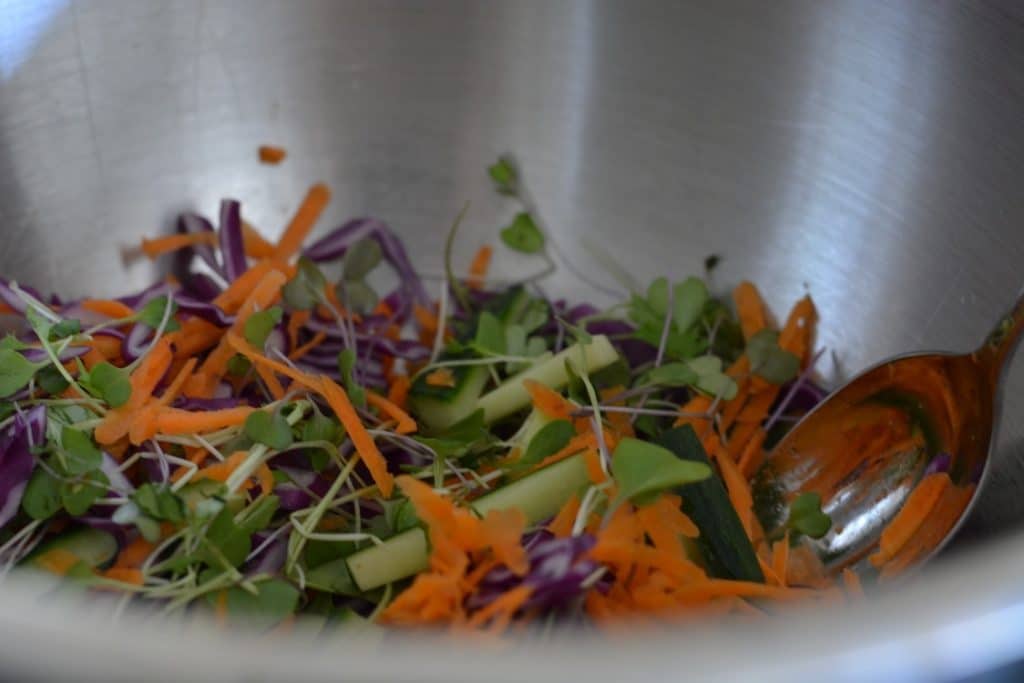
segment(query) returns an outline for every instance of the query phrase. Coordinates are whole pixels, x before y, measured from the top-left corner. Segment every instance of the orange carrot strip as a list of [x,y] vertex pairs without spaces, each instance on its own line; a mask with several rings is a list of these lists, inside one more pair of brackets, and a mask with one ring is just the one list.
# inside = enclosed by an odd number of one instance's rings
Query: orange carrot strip
[[83,357],[82,355],[82,360],[87,370],[91,370],[98,364],[107,361],[106,357],[94,349],[89,349]]
[[91,312],[113,319],[120,319],[130,317],[136,314],[134,310],[121,302],[114,300],[86,299],[80,303],[81,307]]
[[197,364],[197,358],[189,358],[175,376],[171,383],[157,401],[157,405],[164,407],[170,405],[179,394],[182,388],[194,370]]
[[170,435],[190,434],[208,432],[244,423],[246,418],[255,410],[247,405],[212,411],[198,412],[167,408],[162,409],[156,417],[156,425],[159,433]]
[[305,344],[294,348],[288,355],[290,360],[298,360],[305,356],[310,351],[320,345],[326,338],[326,332],[321,331],[316,333],[312,339]]
[[767,327],[767,310],[763,300],[756,286],[749,282],[744,281],[733,290],[733,298],[736,305],[744,338],[749,340],[756,333]]
[[242,227],[243,245],[245,253],[248,257],[255,259],[265,259],[272,258],[275,250],[275,246],[263,237],[259,231],[247,222],[242,221]]
[[752,535],[752,516],[753,498],[748,482],[739,471],[738,466],[716,439],[712,442],[714,447],[708,450],[718,465],[731,500],[748,536]]
[[397,421],[396,431],[400,434],[407,434],[414,433],[417,429],[417,425],[414,419],[398,406],[382,396],[372,391],[366,391],[366,397],[367,403],[376,408],[384,414]]
[[772,548],[772,568],[774,573],[778,578],[781,586],[787,586],[786,580],[788,567],[789,547],[790,548],[788,531],[784,538],[773,543]]
[[256,285],[270,272],[275,269],[274,265],[270,260],[257,262],[241,275],[214,299],[212,303],[228,313],[234,313],[242,304]]
[[878,552],[868,558],[875,567],[879,567],[895,556],[904,545],[908,542],[932,511],[939,499],[951,483],[950,476],[942,471],[930,475],[921,480],[908,497],[901,509],[883,531],[880,539]]
[[261,145],[258,149],[259,160],[263,163],[274,165],[278,164],[284,160],[287,154],[286,150],[282,147],[269,145]]
[[217,462],[196,472],[192,480],[195,481],[206,479],[210,479],[222,482],[226,481],[234,471],[239,466],[247,459],[248,455],[247,451],[237,451],[222,462]]
[[529,563],[525,549],[521,546],[521,539],[527,525],[526,515],[520,510],[513,508],[504,510],[491,510],[485,516],[482,522],[482,533],[494,556],[498,561],[504,564],[515,574],[519,576],[524,575],[529,568]]
[[105,359],[112,360],[119,358],[121,351],[121,342],[118,338],[101,335],[97,335],[88,343],[92,348]]
[[114,566],[102,572],[104,577],[112,580],[134,585],[142,585],[145,581],[142,573],[138,568],[118,567]]
[[[238,311],[230,332],[241,333],[249,317],[257,311],[266,309],[278,299],[282,286],[286,280],[285,276],[278,271],[269,271],[254,287]],[[206,391],[209,396],[212,392],[217,380],[226,372],[228,362],[233,354],[231,347],[223,337],[218,345],[212,350],[200,367],[199,372],[207,377]]]
[[150,399],[154,390],[173,360],[170,342],[167,337],[162,337],[132,373],[130,377],[131,393],[128,401],[122,406],[109,411],[102,421],[95,429],[94,436],[99,444],[104,445],[113,444],[128,433],[135,412]]
[[291,379],[299,384],[319,393],[321,387],[317,377],[304,373],[281,362],[266,357],[239,335],[229,330],[224,337],[231,348],[243,355],[255,364],[265,366]]
[[74,567],[81,562],[81,559],[75,554],[70,551],[58,548],[53,548],[44,554],[38,557],[35,561],[35,566],[45,571],[61,576],[65,575]]
[[311,187],[295,215],[285,230],[278,242],[275,250],[274,259],[281,262],[285,262],[298,250],[330,199],[330,190],[324,184],[317,184]]
[[319,377],[320,392],[340,420],[362,460],[369,470],[372,478],[385,498],[390,497],[394,484],[394,479],[388,471],[386,462],[373,439],[366,430],[345,391],[329,378]]
[[429,386],[446,387],[453,387],[457,384],[454,375],[450,369],[443,367],[429,373],[424,380]]
[[520,609],[530,596],[532,588],[525,585],[520,585],[503,594],[481,609],[476,612],[471,616],[467,625],[471,628],[480,627],[490,622],[488,629],[493,632],[500,632],[505,630],[515,612]]
[[576,408],[567,399],[557,392],[535,380],[525,379],[523,384],[530,396],[534,407],[548,418],[559,420],[570,420],[572,411]]
[[223,329],[196,316],[183,322],[180,330],[166,336],[173,341],[175,348],[175,357],[179,359],[192,357],[213,347],[220,339],[223,333]]
[[393,380],[388,391],[388,400],[395,405],[403,409],[406,405],[409,391],[411,387],[411,383],[407,375],[398,375]]
[[299,347],[298,336],[300,330],[310,318],[310,311],[295,311],[290,315],[287,327],[287,331],[290,348],[294,349]]
[[483,285],[491,260],[493,250],[490,245],[483,245],[478,250],[471,263],[467,280],[467,286],[472,289],[480,289]]
[[257,469],[256,474],[260,487],[260,497],[264,497],[270,495],[273,491],[275,486],[275,482],[273,474],[267,463],[263,462]]
[[557,514],[548,525],[548,530],[557,537],[568,537],[571,533],[576,517],[579,511],[581,501],[577,495],[573,494],[571,498],[564,504]]
[[209,232],[197,232],[199,233],[178,234],[152,239],[142,239],[141,249],[150,259],[154,259],[161,255],[199,244],[205,244],[213,246],[217,244],[217,234]]
[[114,566],[126,568],[136,568],[140,567],[155,549],[156,545],[139,536],[121,550],[115,562]]
[[858,573],[847,566],[842,572],[841,576],[844,587],[849,597],[859,599],[864,597],[864,593]]
[[281,383],[277,378],[272,371],[265,367],[261,366],[256,366],[256,372],[265,383],[267,388],[274,400],[280,400],[284,397],[286,392]]
[[759,428],[746,444],[739,460],[738,466],[742,475],[747,478],[751,477],[760,466],[764,456],[764,451],[763,447],[765,439],[767,435],[763,428]]

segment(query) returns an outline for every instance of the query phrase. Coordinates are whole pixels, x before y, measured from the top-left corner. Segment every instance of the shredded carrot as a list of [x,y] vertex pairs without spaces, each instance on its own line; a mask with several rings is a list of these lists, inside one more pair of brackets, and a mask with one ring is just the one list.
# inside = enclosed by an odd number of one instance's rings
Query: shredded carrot
[[746,281],[741,283],[734,289],[733,296],[744,337],[749,340],[756,333],[768,326],[767,310],[763,300],[755,285]]
[[786,586],[788,567],[789,547],[790,549],[789,536],[788,531],[784,538],[774,542],[772,546],[772,568],[774,573],[778,578],[781,586]]
[[18,312],[8,304],[4,302],[0,301],[0,314],[15,314]]
[[197,364],[197,358],[190,358],[184,364],[158,400],[157,404],[162,407],[170,405],[177,397],[185,383],[191,375]]
[[205,468],[198,470],[192,480],[197,481],[205,479],[210,479],[216,481],[225,482],[230,476],[248,457],[248,452],[244,451],[236,451],[224,461],[215,463]]
[[286,393],[283,386],[272,371],[262,366],[257,366],[256,371],[265,384],[273,399],[276,401],[283,399]]
[[250,258],[259,260],[273,258],[275,247],[271,242],[267,241],[259,231],[243,219],[242,226],[243,247],[246,255]]
[[405,375],[397,375],[392,381],[388,391],[388,400],[395,405],[404,410],[406,406],[408,396],[411,385],[409,378]]
[[478,628],[490,622],[489,630],[496,632],[504,630],[508,625],[515,612],[520,609],[529,597],[533,590],[528,586],[522,585],[508,591],[497,598],[492,602],[471,616],[467,625],[472,628]]
[[438,387],[452,387],[456,386],[456,381],[454,375],[450,369],[443,367],[430,372],[426,377],[425,381],[428,385]]
[[95,429],[94,436],[99,444],[104,445],[112,444],[127,435],[136,412],[150,399],[154,390],[173,360],[171,344],[167,337],[162,337],[132,373],[130,377],[131,393],[127,402],[122,406],[109,411],[102,421]]
[[416,421],[397,405],[386,398],[372,391],[366,391],[366,397],[367,403],[376,408],[382,413],[397,421],[395,429],[398,434],[407,434],[414,433],[417,429]]
[[296,311],[291,313],[286,327],[290,348],[295,349],[299,347],[299,332],[307,323],[311,315],[309,311]]
[[311,187],[296,213],[279,240],[275,249],[274,259],[281,262],[287,261],[299,248],[330,199],[330,190],[324,184],[317,184]]
[[570,420],[575,406],[560,394],[541,383],[527,378],[523,384],[530,396],[534,407],[548,418],[559,420]]
[[739,460],[738,466],[741,473],[744,477],[748,478],[752,476],[760,466],[764,457],[764,451],[763,446],[767,434],[762,427],[758,429],[746,444]]
[[855,599],[859,599],[864,597],[864,593],[859,576],[853,569],[846,567],[841,573],[842,582],[848,596]]
[[36,567],[45,571],[62,576],[66,574],[83,560],[69,550],[58,548],[52,548],[37,558],[34,563]]
[[130,317],[135,314],[135,310],[120,302],[115,300],[93,299],[85,299],[79,305],[84,309],[97,314],[113,319],[121,319]]
[[232,315],[241,306],[255,286],[270,272],[276,268],[270,260],[258,262],[237,278],[223,291],[214,299],[212,303]]
[[527,521],[524,513],[515,507],[510,509],[489,511],[482,521],[482,531],[496,559],[510,569],[515,575],[522,576],[530,568],[525,549],[521,546],[521,538],[527,526]]
[[254,410],[248,406],[240,406],[232,408],[201,412],[195,412],[170,408],[163,408],[156,417],[156,426],[159,433],[169,435],[194,434],[214,431],[228,427],[241,425]]
[[149,258],[154,259],[161,255],[199,244],[217,245],[217,235],[212,232],[199,232],[186,234],[178,234],[152,239],[143,239],[141,249]]
[[144,577],[141,571],[137,568],[119,567],[115,566],[108,569],[103,572],[103,577],[116,581],[129,584],[141,586],[144,582]]
[[260,497],[264,497],[269,495],[274,491],[275,483],[273,473],[265,461],[257,468],[256,475],[260,488]]
[[548,525],[548,530],[557,537],[568,537],[571,533],[574,523],[580,507],[580,498],[574,493],[569,500],[564,504],[557,514]]
[[472,289],[479,289],[483,286],[486,275],[490,265],[493,250],[490,245],[483,245],[478,250],[471,263],[469,270],[469,276],[466,281],[468,287]]
[[720,444],[716,436],[709,439],[712,448],[705,448],[718,465],[732,503],[748,536],[752,536],[753,524],[753,499],[749,484],[740,472],[737,465]]
[[345,391],[329,378],[319,377],[320,392],[340,420],[360,457],[369,470],[372,478],[385,498],[390,496],[394,483],[394,479],[387,469],[387,463],[361,421]]
[[951,482],[948,473],[938,472],[927,476],[914,488],[901,509],[883,531],[879,543],[879,550],[868,558],[875,567],[879,567],[895,556],[904,545],[908,542],[932,511],[939,499]]
[[281,163],[285,158],[287,154],[285,149],[281,147],[269,145],[261,145],[258,149],[259,160],[263,163],[274,165]]
[[140,567],[155,549],[156,545],[139,536],[121,550],[113,566],[125,568],[136,568]]
[[302,345],[294,348],[288,355],[290,360],[299,360],[307,354],[313,349],[320,345],[326,338],[326,332],[320,331],[315,334],[309,341]]

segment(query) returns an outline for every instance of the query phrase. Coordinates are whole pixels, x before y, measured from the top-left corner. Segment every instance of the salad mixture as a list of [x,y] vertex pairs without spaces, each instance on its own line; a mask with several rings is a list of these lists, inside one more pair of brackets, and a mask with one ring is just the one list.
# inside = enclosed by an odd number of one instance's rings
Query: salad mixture
[[[450,259],[459,221],[446,238],[446,275],[434,299],[389,226],[373,218],[357,218],[303,246],[331,194],[316,184],[275,243],[243,221],[238,201],[223,200],[216,225],[196,214],[181,215],[175,235],[142,241],[146,256],[169,259],[172,275],[129,297],[65,301],[14,282],[0,281],[5,335],[0,351],[0,564],[51,572],[86,590],[119,592],[123,601],[160,611],[209,610],[222,622],[273,628],[299,614],[404,627],[430,626],[498,632],[526,623],[614,624],[624,619],[661,620],[695,612],[766,614],[795,600],[841,600],[861,591],[856,575],[847,571],[838,584],[827,577],[806,541],[826,535],[831,523],[813,492],[787,502],[782,532],[765,535],[749,482],[773,443],[824,394],[813,384],[815,309],[809,296],[799,300],[777,328],[754,285],[743,282],[724,300],[711,294],[706,279],[718,258],[708,258],[705,277],[657,278],[608,310],[549,298],[534,279],[500,286],[487,283],[492,247],[482,246],[462,278]],[[499,236],[505,248],[534,255],[547,273],[557,255],[512,163],[504,158],[488,169],[497,188],[519,211]],[[389,292],[371,284],[388,269],[398,284]],[[260,151],[274,164],[285,155]]]

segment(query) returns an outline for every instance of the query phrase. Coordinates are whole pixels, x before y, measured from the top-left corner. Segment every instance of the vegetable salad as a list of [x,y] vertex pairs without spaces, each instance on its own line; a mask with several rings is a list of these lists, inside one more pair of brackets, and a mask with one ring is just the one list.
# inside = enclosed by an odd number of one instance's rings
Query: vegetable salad
[[[487,277],[495,249],[483,245],[468,267],[451,259],[461,215],[447,236],[444,281],[428,290],[395,233],[377,218],[356,218],[310,243],[308,237],[331,196],[326,185],[314,185],[275,242],[243,220],[239,201],[223,200],[215,223],[191,212],[178,218],[176,234],[144,240],[140,248],[149,258],[169,260],[172,276],[122,298],[61,300],[20,283],[0,281],[0,306],[8,333],[0,348],[0,564],[53,573],[84,590],[115,592],[121,600],[165,612],[208,611],[221,621],[274,628],[302,614],[392,626],[484,630],[496,634],[529,623],[607,624],[625,619],[660,621],[695,611],[761,615],[796,600],[835,599],[861,591],[855,574],[846,571],[839,585],[827,578],[807,542],[828,533],[831,523],[813,492],[786,502],[784,531],[766,537],[750,482],[772,444],[824,395],[813,381],[815,309],[810,297],[801,298],[777,327],[754,284],[743,282],[723,299],[710,292],[707,278],[719,257],[709,257],[703,277],[657,278],[608,309],[550,298],[535,278],[498,285]],[[497,234],[502,248],[533,255],[545,274],[562,259],[509,158],[487,169],[496,189],[516,208],[513,220]],[[374,273],[390,270],[399,284],[388,292],[374,288]],[[281,163],[285,150],[265,146],[259,153],[265,163]]]

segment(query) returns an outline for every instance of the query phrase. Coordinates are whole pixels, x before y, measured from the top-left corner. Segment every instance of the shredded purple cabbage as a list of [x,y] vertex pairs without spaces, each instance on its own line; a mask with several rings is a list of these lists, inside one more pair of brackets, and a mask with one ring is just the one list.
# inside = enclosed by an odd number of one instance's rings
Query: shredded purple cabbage
[[220,247],[223,263],[223,275],[228,282],[232,282],[248,268],[244,248],[240,212],[240,203],[232,199],[225,199],[221,201],[220,213],[219,236]]
[[40,405],[18,413],[0,438],[0,528],[7,524],[17,513],[22,497],[35,465],[32,449],[44,445],[46,422],[46,408]]

